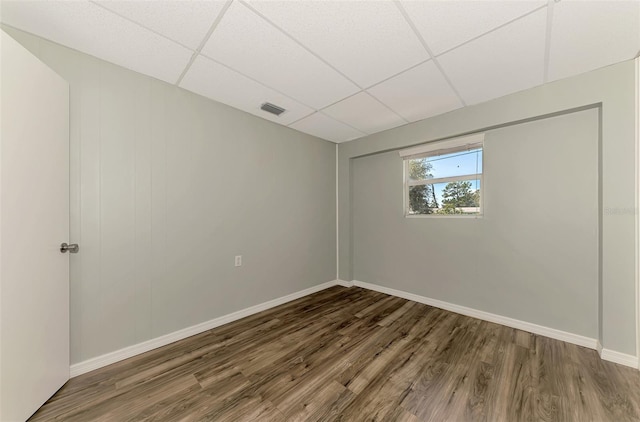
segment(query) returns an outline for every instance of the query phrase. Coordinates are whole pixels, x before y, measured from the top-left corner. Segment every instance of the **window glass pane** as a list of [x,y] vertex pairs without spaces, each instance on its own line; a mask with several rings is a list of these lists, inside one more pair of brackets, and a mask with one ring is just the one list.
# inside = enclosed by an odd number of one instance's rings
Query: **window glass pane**
[[416,186],[409,187],[409,215],[441,214],[445,215],[450,214],[480,214],[480,179],[472,180]]
[[435,204],[433,185],[422,185],[418,186],[409,186],[409,195],[408,214],[410,215],[433,214],[436,208]]
[[412,159],[408,160],[408,172],[409,180],[423,180],[427,179],[457,176],[482,173],[482,148],[467,151],[463,151],[437,156],[418,159]]

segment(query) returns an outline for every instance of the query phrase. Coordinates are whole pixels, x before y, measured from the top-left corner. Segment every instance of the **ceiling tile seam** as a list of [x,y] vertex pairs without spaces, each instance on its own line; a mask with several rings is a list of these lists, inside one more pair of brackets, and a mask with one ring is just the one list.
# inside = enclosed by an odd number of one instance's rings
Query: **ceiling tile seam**
[[294,97],[268,85],[228,65],[218,60],[206,55],[201,52],[199,55],[209,60],[214,62],[219,65],[228,69],[235,73],[239,74],[245,78],[250,80],[293,101],[316,112],[320,110],[307,104]]
[[549,67],[550,52],[551,44],[551,37],[554,7],[555,0],[548,0],[547,7],[546,27],[545,34],[545,45],[544,58],[543,79],[543,83],[548,83]]
[[364,90],[368,90],[377,86],[392,79],[405,73],[416,68],[417,67],[426,63],[432,60],[431,58],[428,58],[413,65],[388,77],[385,78],[365,88],[364,89]]
[[[199,55],[220,65],[251,80],[256,83],[285,97],[290,99],[310,109],[314,110],[314,112],[319,112],[340,102],[365,91],[360,86],[356,84],[359,90],[354,93],[341,98],[329,104],[319,108],[313,107],[301,100],[283,92],[252,77],[206,54],[201,51],[204,46],[208,41],[212,34],[208,34],[210,36],[205,38],[194,54],[193,61]],[[228,7],[226,4],[219,16],[220,20],[222,19],[222,15],[226,12],[234,0],[228,0]],[[182,75],[176,85],[180,83],[184,75]],[[342,122],[344,124],[356,130],[356,129],[346,123]],[[189,68],[192,64],[192,61],[189,62]],[[185,69],[185,76],[188,69]],[[281,29],[276,27],[278,30],[282,31]],[[341,122],[340,120],[334,119],[335,120]],[[296,120],[298,121],[303,118]]]
[[184,77],[194,62],[198,55],[198,53],[197,52],[193,52],[189,60],[185,66],[185,67],[174,84],[175,86],[179,86]]
[[345,125],[359,133],[363,135],[363,136],[367,136],[372,134],[376,132],[373,132],[365,131],[361,129],[357,128],[350,124],[321,111],[317,111],[326,117],[332,120],[336,121]]
[[431,58],[438,69],[453,91],[456,95],[463,106],[467,105],[466,103],[448,76],[428,46],[425,39],[423,38],[418,29],[402,5],[399,0],[394,0],[394,2],[397,7],[414,33],[416,35],[426,51]]
[[131,23],[135,24],[135,25],[153,33],[167,40],[191,51],[194,51],[193,48],[183,44],[182,43],[171,38],[132,19],[115,11],[112,10],[106,6],[100,3],[98,3],[94,0],[89,0],[89,4],[90,3],[105,10],[111,14],[115,15]]
[[[337,104],[346,100],[362,93],[366,94],[373,98],[374,100],[379,103],[390,111],[395,114],[401,119],[405,121],[405,123],[410,123],[405,118],[381,101],[376,97],[371,95],[370,93],[363,89],[359,91],[354,93],[334,102],[323,107],[318,110],[318,112],[327,110],[329,108]],[[342,123],[361,133],[368,135],[375,133],[376,132],[371,132],[371,133],[355,127],[341,120],[331,116],[327,115],[327,113],[321,113],[324,115],[334,120]],[[411,70],[414,66],[406,70]]]
[[[474,37],[455,46],[447,49],[442,52],[435,55],[436,58],[444,55],[454,50],[471,43],[476,40],[501,29],[511,24],[532,14],[535,13],[544,8],[548,6],[546,4],[533,9],[526,13],[508,21],[500,25],[493,28],[492,29]],[[554,0],[548,0],[551,4]]]
[[294,124],[300,121],[309,117],[318,112],[317,110],[313,110],[312,112],[301,117],[291,122],[286,125],[287,127],[291,127]]
[[361,129],[357,128],[350,124],[328,114],[324,112],[320,111],[317,112],[332,120],[336,121],[345,125],[359,133],[363,135],[363,136],[367,136],[372,134],[376,132],[373,132],[365,131]]
[[234,0],[227,0],[214,21],[198,46],[192,55],[189,61],[175,83],[176,87],[179,85],[194,62],[200,52],[204,47],[230,7]]
[[[369,86],[368,87],[325,106],[317,111],[325,110],[330,107],[341,102],[361,93],[364,92],[373,96],[375,100],[379,102],[408,123],[412,122],[411,121],[398,112],[371,93],[368,90],[388,81],[432,60],[430,57],[413,65],[384,79]],[[362,132],[361,130],[347,124],[343,122],[345,124],[360,132]],[[341,121],[332,117],[336,121]],[[326,117],[326,113],[321,113],[324,114]]]
[[[357,84],[304,46],[302,47],[331,67],[359,88],[359,91],[347,96],[319,109],[308,105],[302,101],[251,77],[213,58],[201,53],[202,50],[217,27],[234,0],[228,0],[223,7],[198,47],[192,54],[190,59],[175,84],[179,85],[194,62],[198,55],[200,55],[245,77],[262,86],[294,101],[312,110],[309,114],[287,125],[289,126],[313,114],[358,94],[365,91]],[[111,10],[97,3],[92,0],[88,0],[92,3],[130,22],[154,33],[166,39],[192,51],[192,49],[145,26],[129,18]],[[301,45],[298,41],[276,25],[248,6],[246,6],[277,29],[286,35],[297,43]],[[331,119],[341,123],[360,133],[366,135],[370,134],[354,127],[347,123],[335,118],[331,117]],[[373,98],[399,117],[407,122],[405,118],[374,97]],[[405,70],[409,70],[429,60],[429,58],[423,62],[417,64]],[[327,117],[326,113],[321,113]]]
[[[334,102],[321,108],[318,112],[324,111],[329,108],[350,98],[362,93],[372,96],[367,91],[363,89],[355,93],[348,95],[340,100]],[[366,135],[372,135],[376,132],[368,132],[351,125],[348,123],[329,115],[326,113],[321,113],[324,115],[337,122],[339,122],[357,131]],[[405,120],[405,123],[410,123],[401,116],[375,97],[371,97],[376,101],[393,113],[397,115],[403,120]]]
[[318,111],[319,111],[325,110],[341,102],[357,95],[365,91],[363,90],[365,89],[360,89],[360,90],[352,94],[350,94],[344,97],[329,104],[318,109]]
[[315,57],[343,77],[353,84],[362,91],[363,87],[361,86],[333,65],[318,54],[316,53],[286,31],[250,5],[243,0],[238,0],[241,4],[275,28],[280,32],[289,38],[304,49],[306,51]]
[[[400,113],[394,110],[392,107],[388,106],[386,107],[388,108],[403,119],[406,122],[404,123],[408,123],[410,122],[409,118],[406,117]],[[381,100],[377,97],[373,93],[366,91],[367,93],[379,102],[383,103],[382,102],[382,100]]]
[[433,59],[427,59],[406,69],[377,83],[372,85],[364,90],[364,91],[386,107],[405,121],[405,123],[410,123],[411,120],[395,110],[390,106],[385,103],[374,94],[368,91],[368,90],[385,82],[393,78],[411,70]]
[[396,112],[390,107],[367,91],[366,90],[362,92],[364,92],[374,100],[380,104],[388,110],[394,114],[406,123],[410,122],[402,116]]
[[[344,122],[341,120],[334,117],[328,115],[319,110],[318,110],[313,113],[297,120],[293,122],[288,125],[289,127],[294,124],[304,119],[305,118],[309,117],[313,114],[318,113],[331,120],[333,120],[346,126],[354,130],[364,136],[370,135],[370,133],[362,131],[362,130],[356,128],[349,124]],[[362,92],[364,91],[359,91]]]

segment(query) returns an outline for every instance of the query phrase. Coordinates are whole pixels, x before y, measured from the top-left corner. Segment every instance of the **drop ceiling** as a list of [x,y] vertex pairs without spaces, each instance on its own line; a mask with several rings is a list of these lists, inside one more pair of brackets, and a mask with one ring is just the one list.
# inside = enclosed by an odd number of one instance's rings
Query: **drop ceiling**
[[[131,1],[32,1],[2,0],[1,19],[3,23],[169,83],[293,129],[336,142],[347,141],[629,59],[640,51],[640,0],[600,1],[568,0],[454,1],[389,1],[309,0],[287,1],[246,0],[211,1],[161,0]],[[278,117],[259,108],[267,101],[287,110]]]

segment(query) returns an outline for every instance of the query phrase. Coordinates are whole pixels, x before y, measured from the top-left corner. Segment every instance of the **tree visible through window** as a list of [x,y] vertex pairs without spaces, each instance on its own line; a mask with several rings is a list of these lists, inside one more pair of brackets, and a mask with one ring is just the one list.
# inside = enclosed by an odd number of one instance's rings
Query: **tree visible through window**
[[480,208],[480,189],[472,189],[472,183],[469,181],[459,181],[457,182],[449,182],[445,187],[443,191],[443,205],[439,212],[446,214],[464,213],[461,211],[465,208]]
[[[438,208],[437,199],[435,195],[435,191],[432,185],[421,185],[413,187],[409,194],[410,208],[421,214],[427,214],[432,213],[432,209]],[[414,180],[433,178],[433,176],[430,172],[432,165],[423,161],[412,160],[409,165],[410,178]]]

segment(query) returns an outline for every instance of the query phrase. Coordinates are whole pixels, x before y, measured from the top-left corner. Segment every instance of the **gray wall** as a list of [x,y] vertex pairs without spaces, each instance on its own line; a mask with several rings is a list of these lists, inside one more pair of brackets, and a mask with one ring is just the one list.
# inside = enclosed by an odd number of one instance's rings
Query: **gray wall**
[[387,286],[409,292],[594,338],[598,337],[598,115],[596,108],[585,111],[516,125],[486,132],[484,150],[483,218],[430,217],[405,219],[403,211],[403,161],[396,151],[356,158],[352,161],[353,269],[355,279]]
[[[71,123],[71,240],[80,244],[81,252],[71,259],[71,362],[75,363],[334,279],[335,275],[335,144],[260,119],[178,88],[10,28],[6,30],[70,83]],[[234,255],[243,255],[243,267],[234,268]]]
[[[518,121],[595,105],[600,113],[600,172],[598,182],[601,191],[599,207],[599,291],[599,338],[604,348],[636,356],[635,274],[635,68],[632,60],[548,84],[484,103],[472,106],[339,145],[339,279],[353,280],[353,236],[351,163],[355,157],[483,130]],[[385,286],[400,289],[399,280],[403,277],[401,273],[386,281]],[[466,299],[459,295],[452,295],[446,298],[454,304]],[[429,222],[424,219],[412,224],[424,231]],[[550,328],[561,328],[564,322],[556,319]],[[486,303],[483,310],[499,313]],[[400,245],[401,237],[386,239]],[[512,306],[527,306],[515,302]],[[436,295],[426,294],[437,299]]]

